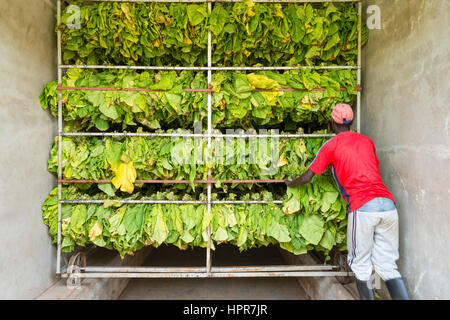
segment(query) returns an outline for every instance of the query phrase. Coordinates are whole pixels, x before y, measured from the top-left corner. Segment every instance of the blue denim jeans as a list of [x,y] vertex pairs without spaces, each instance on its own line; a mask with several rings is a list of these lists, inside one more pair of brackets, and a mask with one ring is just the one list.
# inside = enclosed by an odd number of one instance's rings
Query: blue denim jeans
[[357,211],[366,212],[381,212],[395,210],[396,208],[395,204],[391,199],[383,197],[378,197],[373,199],[358,209]]

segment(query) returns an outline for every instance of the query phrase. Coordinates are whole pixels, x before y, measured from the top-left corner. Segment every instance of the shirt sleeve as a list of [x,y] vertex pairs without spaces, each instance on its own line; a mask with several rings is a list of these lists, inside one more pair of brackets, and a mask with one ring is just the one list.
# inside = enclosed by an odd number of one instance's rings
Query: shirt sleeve
[[309,168],[307,168],[316,174],[321,175],[332,161],[333,147],[333,142],[332,144],[330,139],[320,148],[315,158]]

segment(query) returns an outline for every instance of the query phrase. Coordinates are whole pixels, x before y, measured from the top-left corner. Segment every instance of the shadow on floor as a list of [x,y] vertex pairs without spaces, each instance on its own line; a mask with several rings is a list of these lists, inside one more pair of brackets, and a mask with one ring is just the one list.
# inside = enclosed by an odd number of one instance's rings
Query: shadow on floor
[[[216,278],[212,279],[196,278],[187,278],[185,279],[132,279],[120,297],[121,300],[153,300],[174,299],[201,300],[208,299],[229,300],[240,299],[245,300],[249,299],[256,300],[272,299],[277,300],[304,300],[308,297],[295,278]],[[220,245],[212,254],[212,266],[240,266],[263,265],[274,265],[285,264],[276,246],[248,250],[240,253],[236,246],[228,245]],[[158,266],[179,267],[206,266],[206,249],[198,248],[182,251],[173,246],[162,246],[155,250],[143,265],[148,266]]]

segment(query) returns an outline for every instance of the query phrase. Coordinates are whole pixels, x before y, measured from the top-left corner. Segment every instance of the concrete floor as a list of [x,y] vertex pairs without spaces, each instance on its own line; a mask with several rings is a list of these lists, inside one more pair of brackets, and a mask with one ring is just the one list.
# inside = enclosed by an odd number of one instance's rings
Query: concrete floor
[[[168,299],[193,300],[216,299],[225,300],[240,299],[245,300],[249,299],[256,300],[272,299],[279,300],[304,300],[308,298],[296,279],[290,278],[233,278],[201,279],[133,279],[120,296],[119,300],[159,300]],[[285,264],[278,250],[274,247],[260,248],[240,253],[236,247],[229,245],[220,245],[213,253],[213,266],[231,266],[272,265]],[[205,249],[199,248],[183,251],[173,246],[162,246],[154,251],[143,265],[150,266],[205,266]]]

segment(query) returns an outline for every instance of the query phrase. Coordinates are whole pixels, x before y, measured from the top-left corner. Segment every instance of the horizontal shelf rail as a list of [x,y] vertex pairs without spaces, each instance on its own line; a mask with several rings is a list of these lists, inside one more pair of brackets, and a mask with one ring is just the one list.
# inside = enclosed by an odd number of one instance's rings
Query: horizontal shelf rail
[[[217,180],[192,180],[194,181],[186,180],[158,180],[156,179],[152,180],[140,179],[134,181],[136,183],[153,184],[188,184],[192,183],[201,184],[214,184],[218,182],[225,184],[255,183],[284,183],[284,180],[280,179],[268,179],[264,180],[264,179],[260,180],[256,179],[240,180],[227,180],[223,181]],[[64,183],[111,183],[112,180],[108,179],[97,180],[91,179],[60,179],[59,182]]]
[[171,70],[180,71],[184,70],[189,71],[245,71],[272,70],[298,70],[302,69],[327,70],[331,70],[336,69],[340,70],[351,69],[360,69],[360,66],[283,66],[261,67],[242,66],[238,67],[227,66],[221,67],[206,67],[201,66],[197,67],[166,66],[138,66],[116,65],[60,65],[59,67],[63,69],[116,69],[139,70]]
[[[175,3],[179,2],[186,3],[203,3],[212,2],[210,3],[219,2],[240,2],[243,0],[87,0],[93,2],[117,2],[148,3],[156,2],[165,3],[169,3],[173,2]],[[253,0],[253,2],[258,3],[319,3],[330,2],[335,3],[354,2],[358,2],[362,0],[332,0],[328,1],[324,0]]]
[[271,204],[269,203],[278,204],[283,204],[283,201],[281,200],[212,200],[211,203],[214,204]]
[[215,134],[201,133],[203,134],[179,133],[137,133],[115,132],[61,132],[61,136],[126,136],[156,137],[185,137],[200,138],[204,137],[221,138],[317,138],[334,137],[336,134]]
[[251,271],[247,272],[231,271],[229,272],[175,272],[177,273],[156,272],[92,272],[69,274],[65,273],[61,275],[64,279],[72,276],[79,278],[249,278],[272,277],[326,277],[339,276],[343,277],[352,276],[353,272],[337,271],[267,271],[253,272]]
[[[268,271],[272,272],[283,271],[327,271],[338,270],[340,267],[336,265],[302,265],[298,266],[290,265],[268,265],[266,266],[247,266],[211,267],[211,272],[217,272],[217,273],[238,271],[241,272],[255,272]],[[97,267],[81,267],[80,272],[131,272],[136,273],[147,272],[151,273],[153,272],[168,273],[187,272],[197,273],[206,272],[206,267]]]
[[[146,92],[168,92],[169,90],[154,89],[144,88],[125,88],[103,87],[64,87],[59,85],[58,88],[59,91],[72,91],[76,90],[87,91],[123,91]],[[319,88],[305,89],[290,88],[268,89],[255,88],[253,91],[260,92],[305,92],[326,91],[328,88],[323,87]],[[215,92],[213,89],[201,88],[196,89],[192,88],[183,88],[182,90],[186,92],[206,92],[211,93]],[[362,90],[361,85],[352,89],[358,92]],[[345,91],[349,90],[349,88],[341,87],[340,90]]]
[[108,199],[94,200],[59,200],[59,203],[64,204],[103,204],[108,201],[115,203],[132,204],[209,204],[207,203],[216,204],[267,204],[272,203],[277,204],[281,204],[284,202],[281,200],[275,200],[271,201],[267,200],[213,200],[209,202],[206,200],[143,200],[124,200]]
[[59,202],[63,204],[104,204],[106,201],[110,201],[114,203],[133,204],[207,204],[207,201],[197,200],[126,200],[106,199],[100,200],[60,200]]
[[[168,92],[169,90],[152,89],[146,88],[124,88],[102,87],[66,87],[58,86],[58,90],[63,91],[75,90],[94,91],[126,91],[147,92]],[[202,88],[195,89],[193,88],[183,88],[182,90],[186,92],[210,92],[214,91],[212,89]]]

